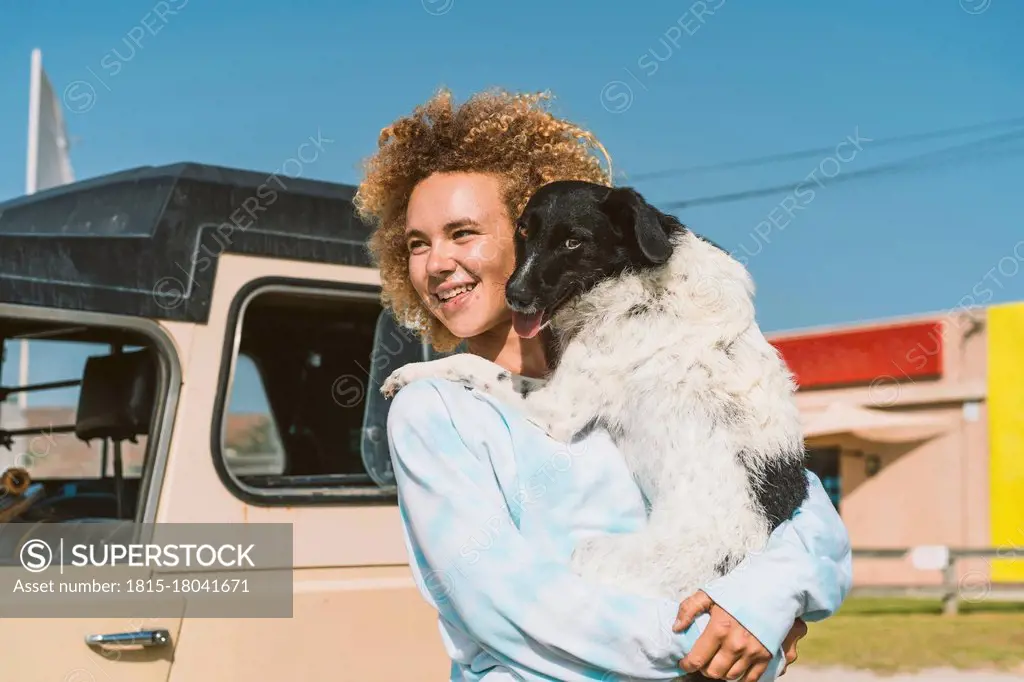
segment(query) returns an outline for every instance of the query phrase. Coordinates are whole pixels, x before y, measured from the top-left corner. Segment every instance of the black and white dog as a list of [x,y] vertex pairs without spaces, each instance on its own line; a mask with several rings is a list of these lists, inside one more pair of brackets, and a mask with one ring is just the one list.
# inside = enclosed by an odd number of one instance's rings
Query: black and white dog
[[746,269],[729,254],[647,203],[637,191],[576,181],[558,181],[537,190],[516,223],[516,268],[505,287],[518,335],[530,338],[550,324],[559,348],[557,366],[543,383],[511,376],[477,355],[461,354],[430,362],[408,364],[392,373],[381,389],[387,396],[417,378],[435,377],[461,381],[519,408],[553,438],[566,442],[590,425],[600,425],[612,435],[650,506],[649,525],[639,533],[598,536],[578,545],[571,561],[577,573],[642,594],[682,599],[729,570],[749,552],[762,549],[770,532],[800,506],[807,495],[802,432],[791,373],[756,325],[752,281]]

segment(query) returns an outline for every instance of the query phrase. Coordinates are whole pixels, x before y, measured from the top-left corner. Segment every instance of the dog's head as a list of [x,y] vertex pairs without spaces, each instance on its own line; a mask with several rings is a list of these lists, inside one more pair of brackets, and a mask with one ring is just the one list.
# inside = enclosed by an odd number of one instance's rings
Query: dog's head
[[630,188],[613,188],[582,181],[556,181],[543,186],[530,199],[516,223],[516,266],[506,285],[506,300],[512,311],[515,330],[522,337],[533,337],[549,322],[556,311],[568,301],[585,293],[598,283],[628,270],[636,271],[660,266],[668,260],[673,251],[672,234],[687,230],[678,220],[655,209],[636,191]]

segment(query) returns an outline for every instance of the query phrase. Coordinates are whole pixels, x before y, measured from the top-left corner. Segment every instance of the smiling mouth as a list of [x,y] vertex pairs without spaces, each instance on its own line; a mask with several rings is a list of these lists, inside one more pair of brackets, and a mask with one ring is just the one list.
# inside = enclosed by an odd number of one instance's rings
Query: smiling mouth
[[463,300],[467,296],[476,288],[477,283],[471,283],[453,288],[443,292],[434,294],[434,299],[440,306],[444,306],[450,304]]

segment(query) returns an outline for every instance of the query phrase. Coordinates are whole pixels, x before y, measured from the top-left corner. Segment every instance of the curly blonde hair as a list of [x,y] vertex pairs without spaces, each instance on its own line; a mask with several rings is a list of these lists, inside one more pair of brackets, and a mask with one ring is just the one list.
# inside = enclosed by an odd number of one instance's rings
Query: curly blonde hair
[[[519,215],[532,194],[544,184],[557,180],[585,180],[611,186],[611,161],[605,149],[590,132],[566,120],[555,117],[543,106],[550,97],[547,93],[515,94],[496,89],[476,94],[459,106],[453,105],[452,93],[444,88],[410,114],[395,121],[380,133],[377,152],[364,163],[365,174],[354,200],[359,216],[375,229],[367,245],[380,272],[383,304],[391,309],[397,319],[415,330],[439,352],[451,351],[461,342],[429,310],[411,285],[408,268],[408,251],[404,234],[407,204],[415,185],[436,172],[489,172],[501,176],[505,207],[511,219]],[[596,148],[604,157],[607,169],[592,152]]]

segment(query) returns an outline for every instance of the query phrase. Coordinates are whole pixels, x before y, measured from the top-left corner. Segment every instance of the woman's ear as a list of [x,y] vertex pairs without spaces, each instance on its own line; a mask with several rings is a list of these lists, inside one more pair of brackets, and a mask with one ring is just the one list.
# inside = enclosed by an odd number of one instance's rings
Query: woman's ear
[[601,209],[624,236],[632,235],[643,255],[653,264],[663,264],[672,255],[672,244],[663,222],[661,212],[649,204],[636,190],[626,187],[612,188],[601,203]]

